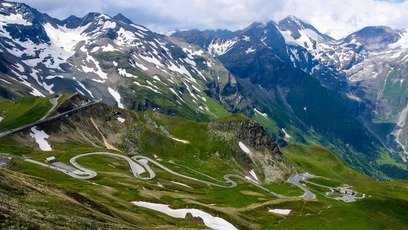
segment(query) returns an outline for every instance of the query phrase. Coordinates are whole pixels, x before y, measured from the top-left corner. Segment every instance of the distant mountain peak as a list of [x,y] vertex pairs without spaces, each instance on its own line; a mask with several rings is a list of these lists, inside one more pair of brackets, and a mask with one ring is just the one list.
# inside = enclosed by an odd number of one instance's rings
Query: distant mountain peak
[[133,22],[121,13],[119,13],[117,14],[112,18],[118,21],[125,22],[123,23],[129,24],[133,24]]
[[279,21],[278,24],[278,28],[283,31],[290,31],[291,36],[295,39],[300,39],[301,35],[300,31],[307,30],[311,30],[321,38],[327,41],[330,41],[335,40],[326,34],[323,34],[312,25],[292,15],[290,15],[285,18]]
[[83,18],[85,21],[90,20],[94,20],[100,18],[109,19],[113,19],[108,15],[96,12],[90,12],[83,17]]
[[367,26],[358,31],[351,34],[344,39],[345,42],[350,42],[355,41],[371,47],[372,48],[378,47],[390,44],[395,42],[402,37],[399,30],[395,30],[389,27],[385,26]]
[[378,36],[382,34],[398,34],[398,31],[391,28],[387,26],[367,26],[358,31],[352,34],[367,38],[369,37]]
[[81,24],[81,21],[82,19],[74,15],[72,15],[70,16],[65,19],[61,21],[61,24],[66,26],[68,28],[74,28]]
[[299,18],[292,15],[290,15],[285,18],[279,21],[278,24],[283,23],[289,23],[293,25],[295,25],[299,27],[304,27],[304,26],[306,23],[302,20]]
[[285,18],[279,21],[278,23],[278,27],[283,30],[299,30],[310,29],[314,31],[318,31],[315,27],[308,23],[292,15],[290,15]]
[[254,22],[250,24],[247,28],[262,28],[266,25],[264,23],[258,22]]
[[74,15],[70,15],[70,16],[63,20],[66,21],[75,20],[82,19]]

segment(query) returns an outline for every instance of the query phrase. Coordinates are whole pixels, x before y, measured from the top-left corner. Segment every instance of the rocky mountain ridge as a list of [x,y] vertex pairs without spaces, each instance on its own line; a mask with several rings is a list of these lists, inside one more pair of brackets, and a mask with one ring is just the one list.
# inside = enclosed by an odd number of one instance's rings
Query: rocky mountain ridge
[[[383,26],[366,27],[340,40],[336,40],[320,32],[311,25],[293,16],[290,16],[278,22],[254,23],[239,31],[216,31],[206,30],[201,32],[196,30],[175,32],[172,36],[181,38],[191,43],[199,45],[219,60],[241,82],[247,78],[260,94],[267,95],[266,91],[273,92],[276,85],[282,88],[277,90],[287,109],[287,114],[293,112],[297,118],[311,130],[321,134],[340,137],[341,142],[367,154],[382,146],[392,153],[397,161],[406,161],[406,145],[405,110],[407,103],[404,70],[408,49],[406,42],[407,34],[405,30],[396,30]],[[365,146],[376,143],[374,148],[363,150],[353,140],[361,141],[367,139]],[[307,75],[317,79],[322,87],[315,85]],[[279,127],[288,130],[291,124],[278,124]],[[273,116],[264,108],[256,108],[267,115]],[[325,127],[322,126],[328,118],[332,122]],[[303,92],[303,87],[316,92]],[[324,91],[329,92],[331,99],[324,95]],[[327,114],[319,119],[323,110]],[[298,95],[287,96],[292,91]],[[345,108],[334,111],[332,107]],[[304,76],[299,80],[294,76]],[[314,109],[320,110],[311,115]],[[344,124],[334,128],[335,124]],[[350,162],[354,160],[350,158],[345,160]],[[339,136],[343,131],[346,136]],[[347,123],[355,123],[348,127]],[[325,139],[331,139],[326,135]],[[396,88],[397,92],[392,91]]]

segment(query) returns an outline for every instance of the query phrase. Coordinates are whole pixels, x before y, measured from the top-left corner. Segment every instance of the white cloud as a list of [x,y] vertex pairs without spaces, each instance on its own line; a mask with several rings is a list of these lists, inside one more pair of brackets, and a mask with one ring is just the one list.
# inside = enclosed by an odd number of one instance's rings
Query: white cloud
[[82,16],[90,12],[103,12],[108,5],[101,0],[85,0],[87,1],[81,0],[14,0],[16,1],[25,3],[39,10],[39,11],[61,19],[71,15]]
[[332,0],[166,0],[152,0],[148,1],[142,0],[61,0],[57,1],[53,0],[22,0],[31,5],[56,17],[64,17],[72,14],[83,15],[90,11],[98,11],[109,14],[123,13],[135,22],[145,25],[156,31],[163,32],[175,29],[188,29],[192,28],[207,29],[226,28],[234,30],[243,28],[255,21],[265,22],[271,20],[279,20],[289,15],[293,15],[303,19],[315,26],[324,33],[329,32],[332,36],[339,38],[365,26],[372,25],[386,25],[395,28],[402,28],[408,26],[408,18],[406,14],[408,10],[408,2],[395,1],[361,0],[348,1]]
[[[289,0],[285,6],[281,11],[274,14],[274,18],[281,18],[287,15],[288,13],[304,19],[313,25],[323,33],[329,32],[334,37],[339,38],[360,29],[365,26],[380,25],[384,25],[399,29],[404,28],[408,26],[408,17],[406,17],[408,10],[408,3],[407,1],[399,3],[386,1],[364,0],[349,1],[327,0],[307,0],[303,1],[295,0]],[[299,4],[299,2],[303,2],[303,4]],[[306,4],[310,7],[305,7]]]

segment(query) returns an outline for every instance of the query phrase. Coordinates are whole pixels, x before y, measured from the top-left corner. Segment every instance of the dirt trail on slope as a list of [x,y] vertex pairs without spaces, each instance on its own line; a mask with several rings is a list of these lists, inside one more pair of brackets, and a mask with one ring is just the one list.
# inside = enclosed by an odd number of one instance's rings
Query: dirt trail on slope
[[106,148],[114,150],[119,150],[112,145],[108,143],[105,137],[99,129],[97,125],[93,119],[94,118],[90,118],[91,122],[101,136],[106,147]]

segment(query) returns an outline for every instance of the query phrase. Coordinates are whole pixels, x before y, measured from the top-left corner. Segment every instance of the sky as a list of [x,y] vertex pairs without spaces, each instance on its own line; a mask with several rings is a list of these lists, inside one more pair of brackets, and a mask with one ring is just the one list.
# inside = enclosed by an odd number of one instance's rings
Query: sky
[[174,30],[193,29],[226,29],[235,30],[242,29],[254,22],[266,22],[271,20],[278,21],[289,15],[295,16],[313,25],[322,32],[339,39],[366,26],[381,25],[389,26],[396,29],[408,28],[408,0],[354,0],[350,1],[336,0],[19,0],[43,12],[60,19],[65,18],[70,15],[83,16],[89,12],[99,12],[113,16],[118,13],[122,13],[134,22],[157,32],[164,33]]

